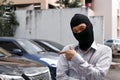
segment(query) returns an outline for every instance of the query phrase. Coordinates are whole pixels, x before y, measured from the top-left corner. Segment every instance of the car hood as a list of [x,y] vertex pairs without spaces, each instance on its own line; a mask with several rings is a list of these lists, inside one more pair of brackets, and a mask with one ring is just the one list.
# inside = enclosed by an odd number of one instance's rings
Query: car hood
[[41,69],[45,69],[44,66],[28,60],[27,59],[23,59],[10,57],[1,57],[0,60],[0,74],[13,75],[17,75],[18,76],[24,73],[25,74],[29,76],[33,74],[35,74],[41,71]]
[[46,62],[50,65],[56,67],[59,55],[59,54],[52,52],[45,52],[43,53],[38,54],[36,55],[41,58],[39,59]]
[[41,58],[47,58],[57,60],[59,56],[58,53],[52,52],[41,52],[43,53],[38,53],[37,56],[39,56]]

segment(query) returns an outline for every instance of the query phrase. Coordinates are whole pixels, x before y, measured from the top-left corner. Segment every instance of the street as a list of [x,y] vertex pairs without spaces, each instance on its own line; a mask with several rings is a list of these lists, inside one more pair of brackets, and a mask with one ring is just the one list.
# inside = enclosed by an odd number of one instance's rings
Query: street
[[111,66],[110,70],[109,70],[105,80],[120,80],[120,57],[116,57],[118,58],[113,58],[113,62]]
[[120,80],[120,69],[110,69],[106,78],[108,78],[105,80]]

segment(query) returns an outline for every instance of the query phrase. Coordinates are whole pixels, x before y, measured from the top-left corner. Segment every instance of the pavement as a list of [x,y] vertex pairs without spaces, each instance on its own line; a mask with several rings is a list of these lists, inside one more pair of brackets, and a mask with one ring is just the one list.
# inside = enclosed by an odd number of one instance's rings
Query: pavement
[[120,63],[118,62],[112,62],[111,65],[110,69],[120,69]]
[[[120,80],[120,56],[116,56],[118,57],[113,58],[111,65],[110,70],[109,70],[105,80]],[[120,54],[120,53],[119,52],[119,54]]]
[[105,80],[120,80],[120,69],[110,69],[107,75]]

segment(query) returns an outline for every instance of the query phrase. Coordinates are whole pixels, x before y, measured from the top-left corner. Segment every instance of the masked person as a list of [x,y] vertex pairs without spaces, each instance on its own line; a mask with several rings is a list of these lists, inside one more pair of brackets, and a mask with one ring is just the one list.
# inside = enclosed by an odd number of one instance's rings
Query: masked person
[[78,42],[78,45],[72,44],[65,46],[63,50],[60,52],[60,56],[57,65],[57,74],[56,79],[59,80],[104,80],[105,77],[110,67],[112,59],[112,52],[110,48],[104,45],[96,43],[94,40],[93,26],[88,17],[82,14],[75,14],[72,18],[70,23],[72,32],[74,36]]

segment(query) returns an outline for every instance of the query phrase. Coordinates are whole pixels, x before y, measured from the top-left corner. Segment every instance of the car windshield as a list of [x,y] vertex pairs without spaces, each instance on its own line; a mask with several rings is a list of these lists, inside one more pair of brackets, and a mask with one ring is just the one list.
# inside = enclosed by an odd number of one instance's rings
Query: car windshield
[[56,42],[50,41],[40,41],[43,43],[51,47],[56,50],[62,50],[64,46]]
[[42,49],[41,49],[36,45],[32,43],[28,40],[20,40],[22,39],[18,40],[18,42],[27,52],[32,53],[39,53],[43,51]]
[[106,42],[113,43],[113,40],[109,40]]

